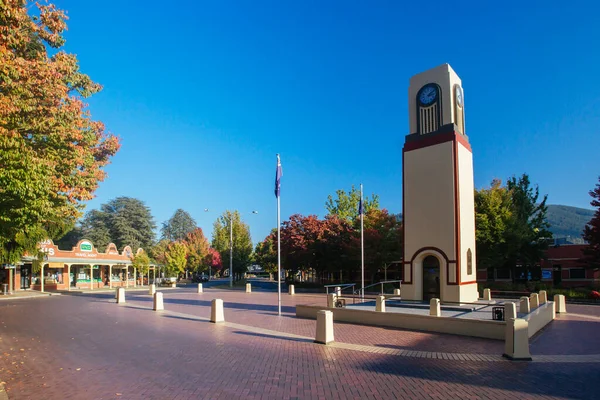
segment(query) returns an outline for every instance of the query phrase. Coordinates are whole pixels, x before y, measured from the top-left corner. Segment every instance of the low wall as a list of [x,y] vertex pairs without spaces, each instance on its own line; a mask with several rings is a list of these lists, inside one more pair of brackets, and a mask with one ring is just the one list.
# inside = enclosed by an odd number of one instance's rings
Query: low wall
[[296,305],[296,317],[316,319],[317,312],[321,310],[328,310],[333,312],[334,321],[345,322],[367,325],[382,326],[452,334],[500,340],[505,340],[505,329],[506,323],[502,321],[487,321],[471,319],[463,319],[448,317],[435,317],[424,315],[389,313],[341,308],[329,308],[321,306]]
[[536,309],[532,311],[523,318],[528,321],[528,333],[529,339],[549,323],[555,318],[555,302],[550,301],[542,305]]

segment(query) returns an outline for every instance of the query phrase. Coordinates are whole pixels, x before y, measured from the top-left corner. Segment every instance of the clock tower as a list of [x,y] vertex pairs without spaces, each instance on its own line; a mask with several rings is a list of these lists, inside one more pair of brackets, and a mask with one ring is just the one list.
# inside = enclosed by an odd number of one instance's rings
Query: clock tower
[[432,298],[438,298],[443,302],[474,302],[478,297],[476,279],[475,242],[474,184],[472,150],[465,132],[464,97],[461,80],[447,63],[413,76],[410,81],[408,93],[409,113],[409,133],[406,137],[403,149],[403,193],[404,243],[402,297],[406,299],[427,301]]

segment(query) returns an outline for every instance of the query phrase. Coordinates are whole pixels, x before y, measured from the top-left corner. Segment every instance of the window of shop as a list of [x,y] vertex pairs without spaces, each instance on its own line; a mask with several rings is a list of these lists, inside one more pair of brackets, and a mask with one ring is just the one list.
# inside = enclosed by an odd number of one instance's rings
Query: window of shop
[[496,270],[496,279],[511,279],[511,273],[510,269],[506,268],[499,268],[497,269]]
[[569,270],[570,278],[571,279],[585,279],[585,269],[581,268],[574,268]]

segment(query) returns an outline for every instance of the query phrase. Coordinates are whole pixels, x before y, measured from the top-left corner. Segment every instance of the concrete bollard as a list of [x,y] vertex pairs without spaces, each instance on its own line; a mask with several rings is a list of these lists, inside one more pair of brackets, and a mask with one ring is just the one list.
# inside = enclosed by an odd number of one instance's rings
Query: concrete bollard
[[251,293],[251,283],[246,283],[246,293]]
[[434,316],[439,317],[441,316],[441,309],[440,300],[436,298],[434,298],[430,300],[430,316]]
[[316,332],[315,343],[326,344],[334,341],[333,320],[333,312],[325,310],[317,311],[317,323]]
[[335,287],[335,292],[336,296],[341,297],[341,287]]
[[288,291],[289,295],[295,295],[295,287],[292,283],[291,285],[289,285]]
[[520,298],[520,310],[519,312],[523,314],[528,314],[531,312],[530,305],[530,298],[525,296]]
[[327,297],[327,307],[330,308],[334,308],[337,297],[335,293],[329,293]]
[[516,304],[511,302],[507,302],[504,306],[504,320],[507,321],[517,318],[516,308]]
[[506,321],[505,342],[505,349],[504,356],[512,360],[532,360],[529,350],[528,325],[527,321],[523,319],[513,319],[515,318]]
[[153,310],[155,311],[159,311],[164,310],[163,293],[161,292],[156,292],[154,293]]
[[556,312],[559,313],[567,313],[566,309],[565,296],[560,294],[558,294],[554,296],[554,301],[556,308]]
[[213,299],[211,303],[211,317],[210,322],[217,323],[226,321],[224,319],[223,300],[221,299]]
[[125,299],[125,289],[121,287],[122,288],[118,288],[117,300],[117,304],[123,304],[126,302]]
[[197,289],[197,293],[203,293],[203,287],[202,283],[198,283]]
[[545,290],[541,290],[539,293],[539,304],[540,306],[547,303],[547,293]]
[[491,299],[491,290],[489,289],[484,289],[483,294],[483,300],[490,301]]
[[531,310],[534,310],[538,308],[539,306],[539,297],[537,293],[531,293],[530,296],[530,302]]
[[394,289],[394,295],[396,296],[400,296],[401,294],[401,289]]
[[154,295],[156,292],[156,286],[155,284],[151,284],[149,287],[149,295]]
[[386,312],[385,303],[385,296],[377,296],[376,301],[376,311],[379,312]]

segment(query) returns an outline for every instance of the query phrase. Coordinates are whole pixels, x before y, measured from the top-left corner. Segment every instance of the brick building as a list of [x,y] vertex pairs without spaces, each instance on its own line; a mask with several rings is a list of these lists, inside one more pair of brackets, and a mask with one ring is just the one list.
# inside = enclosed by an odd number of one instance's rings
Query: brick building
[[[0,283],[5,283],[9,292],[32,289],[32,290],[47,291],[79,289],[97,289],[107,287],[134,286],[151,281],[150,273],[152,272],[152,280],[156,279],[157,267],[151,263],[147,276],[141,276],[132,263],[133,252],[130,246],[126,246],[120,253],[114,243],[110,243],[104,252],[99,252],[89,240],[81,240],[70,250],[60,250],[50,239],[39,244],[40,250],[46,255],[41,263],[39,271],[33,272],[33,257],[25,255],[17,265],[1,265],[0,270]],[[136,254],[141,253],[143,249],[138,249]]]
[[600,285],[600,270],[586,268],[586,266],[581,260],[583,256],[582,250],[587,246],[582,244],[567,244],[552,246],[548,248],[544,257],[539,264],[529,269],[524,268],[519,265],[514,268],[482,268],[477,270],[477,282],[484,282],[495,281],[500,282],[513,282],[540,281],[552,286],[571,287],[588,287]]

